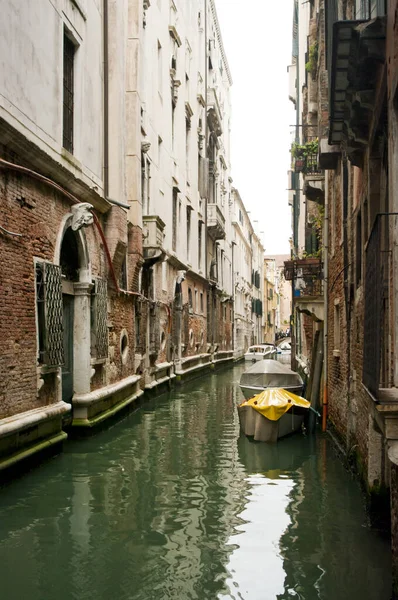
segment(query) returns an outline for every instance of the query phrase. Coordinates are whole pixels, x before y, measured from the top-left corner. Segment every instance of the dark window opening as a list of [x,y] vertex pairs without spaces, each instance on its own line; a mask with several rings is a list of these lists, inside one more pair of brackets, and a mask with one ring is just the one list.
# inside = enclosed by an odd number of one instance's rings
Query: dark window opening
[[79,255],[77,239],[75,234],[70,227],[66,231],[62,242],[60,260],[61,271],[63,276],[70,281],[79,281]]
[[39,262],[36,266],[36,291],[37,313],[38,335],[38,345],[39,363],[42,364],[44,363],[45,350],[45,304],[44,283],[44,279],[43,266]]
[[356,285],[357,287],[361,284],[362,270],[362,219],[360,211],[357,216],[356,227]]
[[119,285],[120,289],[125,290],[127,290],[127,254],[126,254],[123,261],[121,268],[121,270],[119,280]]
[[198,226],[198,265],[200,271],[202,264],[202,223],[203,222],[199,221]]
[[173,198],[172,213],[173,211],[172,218],[172,250],[176,252],[177,242],[177,217],[178,195],[178,190],[174,186],[173,191]]
[[74,61],[75,47],[73,43],[65,33],[64,34],[63,67],[63,147],[72,154],[73,152],[73,141],[74,119]]
[[191,226],[191,210],[192,210],[190,206],[187,206],[186,211],[186,224],[187,244],[187,255],[188,261],[190,258],[190,246]]

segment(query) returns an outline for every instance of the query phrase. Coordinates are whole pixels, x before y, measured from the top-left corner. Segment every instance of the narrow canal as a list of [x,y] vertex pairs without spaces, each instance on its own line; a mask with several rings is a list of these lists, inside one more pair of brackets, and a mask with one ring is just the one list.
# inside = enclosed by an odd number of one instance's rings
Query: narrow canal
[[90,439],[68,443],[65,452],[0,490],[0,596],[2,600],[272,600],[276,599],[387,600],[391,594],[389,542],[369,527],[360,488],[341,464],[328,437],[307,438],[299,433],[274,445],[256,444],[240,436],[236,407],[241,397],[238,383],[244,364],[219,374],[209,375],[149,403],[110,429]]

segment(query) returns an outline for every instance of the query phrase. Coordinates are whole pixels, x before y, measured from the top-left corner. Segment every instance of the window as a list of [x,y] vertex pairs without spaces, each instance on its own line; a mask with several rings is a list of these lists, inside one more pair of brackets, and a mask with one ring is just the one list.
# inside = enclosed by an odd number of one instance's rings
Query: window
[[94,281],[94,285],[91,296],[91,354],[96,358],[106,358],[108,355],[108,335],[107,312],[107,282],[105,279],[97,278]]
[[201,292],[200,295],[200,312],[203,313],[204,311],[204,305],[203,296],[203,292]]
[[75,48],[74,44],[64,31],[63,65],[63,146],[68,152],[73,153],[73,149],[74,111],[74,62]]
[[190,247],[191,227],[191,210],[192,210],[191,206],[187,206],[186,211],[186,224],[187,244],[187,258],[189,262],[190,256]]
[[201,270],[202,262],[202,221],[199,221],[198,226],[198,266],[199,270]]
[[178,189],[175,187],[173,187],[173,191],[172,220],[172,250],[176,252],[177,242],[177,218],[178,196]]
[[35,270],[36,280],[36,297],[38,352],[38,360],[40,364],[44,364],[49,367],[59,366],[64,364],[63,325],[63,305],[61,275],[61,267],[50,263],[42,262],[37,262]]
[[192,312],[193,308],[193,301],[192,290],[189,286],[188,291],[188,303],[190,312]]
[[356,0],[356,19],[372,19],[376,17],[386,15],[386,0]]
[[127,290],[127,253],[126,253],[123,260],[121,267],[119,281],[119,288],[122,290]]
[[338,357],[340,354],[341,330],[340,321],[341,313],[339,300],[335,300],[334,309],[334,346],[333,355]]
[[141,339],[140,335],[141,323],[141,311],[138,302],[135,306],[135,318],[134,316],[135,322],[135,352],[139,353],[141,350],[140,339]]
[[150,170],[150,162],[144,153],[141,153],[141,190],[143,213],[145,215],[150,215],[150,181],[151,177]]
[[185,129],[186,137],[186,173],[187,185],[190,185],[190,141],[191,123],[191,119],[187,117],[186,118],[186,131]]
[[361,212],[359,211],[357,216],[356,225],[356,288],[361,284],[362,274],[362,221]]

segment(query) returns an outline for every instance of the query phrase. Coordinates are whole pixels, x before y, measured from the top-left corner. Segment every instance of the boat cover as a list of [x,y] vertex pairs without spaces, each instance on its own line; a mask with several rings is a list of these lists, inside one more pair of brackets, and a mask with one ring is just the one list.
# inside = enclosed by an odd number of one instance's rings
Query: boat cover
[[242,407],[245,406],[249,406],[267,418],[272,421],[277,421],[288,411],[294,406],[308,409],[310,406],[310,402],[300,396],[279,388],[270,388],[272,389],[267,389],[239,405]]
[[241,375],[240,382],[241,386],[264,388],[274,388],[299,387],[304,384],[300,375],[290,369],[285,365],[277,361],[265,359],[256,363],[248,369]]

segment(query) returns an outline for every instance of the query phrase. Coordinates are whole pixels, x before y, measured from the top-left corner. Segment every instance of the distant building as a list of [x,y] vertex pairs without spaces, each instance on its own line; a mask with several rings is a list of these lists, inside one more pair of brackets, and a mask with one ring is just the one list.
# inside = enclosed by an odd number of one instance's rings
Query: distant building
[[234,297],[235,358],[242,357],[249,346],[263,341],[264,325],[263,292],[264,288],[263,277],[263,264],[264,248],[254,231],[248,214],[238,191],[232,188],[233,213],[232,222],[234,228],[233,245],[234,282],[235,286]]
[[290,322],[292,311],[292,287],[291,282],[286,281],[284,274],[284,262],[291,257],[288,255],[267,255],[264,261],[275,260],[275,289],[277,297],[276,318],[275,327],[276,325],[276,333],[285,333],[290,330]]

